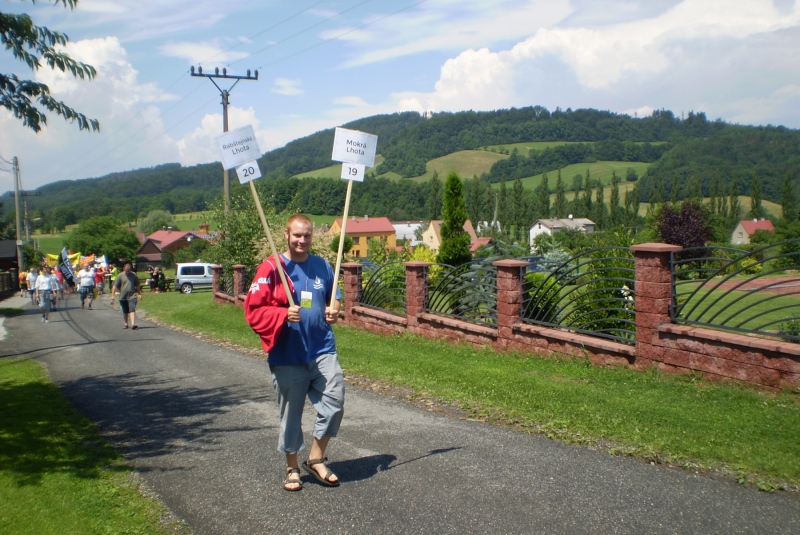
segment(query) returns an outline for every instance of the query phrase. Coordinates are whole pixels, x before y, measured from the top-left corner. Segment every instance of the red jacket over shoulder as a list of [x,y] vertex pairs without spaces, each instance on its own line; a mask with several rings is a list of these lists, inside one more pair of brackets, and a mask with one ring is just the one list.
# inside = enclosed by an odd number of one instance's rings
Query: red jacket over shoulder
[[[274,257],[269,257],[259,266],[244,303],[245,319],[250,326],[261,338],[262,346],[265,352],[269,352],[276,345],[287,319],[289,303],[279,275],[277,271]],[[291,280],[287,275],[286,279],[292,293],[294,294],[294,288]],[[281,258],[281,268],[285,270],[285,266]]]

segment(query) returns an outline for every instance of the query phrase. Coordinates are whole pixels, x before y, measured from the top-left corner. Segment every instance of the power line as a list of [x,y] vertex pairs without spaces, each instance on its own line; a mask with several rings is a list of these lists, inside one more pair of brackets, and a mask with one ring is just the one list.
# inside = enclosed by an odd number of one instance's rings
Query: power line
[[[333,19],[341,16],[373,0],[364,0],[364,1],[334,15],[287,37],[268,46],[254,52],[249,57],[254,56],[283,43],[310,30],[328,22]],[[241,61],[246,58],[242,58],[241,60],[232,61],[229,66]]]
[[[321,0],[316,3],[280,21],[248,38],[250,41],[277,27],[291,20],[328,0]],[[211,60],[218,56],[230,51],[244,43],[240,42],[226,49],[219,52],[203,61],[199,62],[201,64]],[[231,66],[230,62],[227,66]]]
[[428,1],[429,0],[420,0],[403,8],[373,20],[358,27],[349,30],[335,36],[329,38],[309,47],[259,67],[259,69],[263,69],[267,67],[304,53],[327,43],[359,30],[411,8]]

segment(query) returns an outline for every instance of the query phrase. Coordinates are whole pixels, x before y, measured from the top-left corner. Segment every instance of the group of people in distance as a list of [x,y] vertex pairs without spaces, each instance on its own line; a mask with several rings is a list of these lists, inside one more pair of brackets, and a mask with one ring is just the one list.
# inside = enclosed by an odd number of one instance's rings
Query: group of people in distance
[[122,274],[113,263],[104,268],[96,263],[89,263],[76,273],[74,280],[65,280],[61,270],[45,265],[40,268],[33,267],[27,272],[23,270],[19,275],[21,295],[29,294],[32,305],[39,306],[42,312],[41,322],[49,323],[50,311],[57,311],[58,299],[71,291],[73,285],[77,285],[82,310],[85,308],[88,300],[88,309],[92,311],[92,302],[105,292],[105,283],[106,275],[110,276],[111,292],[111,304],[113,305],[115,294],[119,294],[120,304],[124,318],[124,328],[138,329],[135,320],[135,311],[137,302],[141,297],[141,285],[130,264],[125,264]]
[[146,282],[150,288],[150,293],[159,293],[165,291],[166,278],[163,270],[159,267],[148,266],[148,278]]

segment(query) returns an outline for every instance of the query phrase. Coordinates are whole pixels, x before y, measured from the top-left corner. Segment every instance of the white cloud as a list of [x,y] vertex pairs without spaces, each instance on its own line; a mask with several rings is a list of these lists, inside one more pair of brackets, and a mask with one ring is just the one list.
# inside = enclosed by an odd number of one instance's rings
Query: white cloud
[[276,78],[273,83],[273,87],[271,91],[274,93],[291,96],[304,94],[304,92],[301,86],[303,81],[299,80],[294,80],[283,78]]
[[[223,119],[222,114],[207,114],[202,118],[200,126],[185,136],[177,142],[180,164],[185,165],[192,165],[220,161],[220,156],[216,138],[223,133]],[[244,109],[229,105],[228,110],[229,131],[248,125],[253,127],[261,151],[265,152],[264,148],[267,144],[267,139],[263,132],[259,132],[260,121],[257,119],[255,110],[251,108]]]
[[[97,69],[97,77],[91,81],[76,80],[70,75],[44,68],[36,74],[36,80],[47,84],[55,97],[88,117],[100,119],[101,129],[100,134],[79,131],[76,125],[65,121],[60,117],[48,113],[47,125],[38,135],[9,114],[0,114],[0,144],[4,152],[18,156],[25,171],[25,187],[33,187],[56,180],[98,176],[119,168],[136,168],[176,160],[175,142],[162,135],[163,129],[159,110],[152,102],[162,95],[155,84],[142,84],[137,81],[137,72],[130,63],[126,53],[115,37],[102,38],[69,43],[65,51],[75,59],[92,64]],[[147,150],[137,151],[145,140],[158,140],[147,145]]]
[[197,43],[189,42],[170,42],[166,43],[159,48],[160,52],[166,56],[181,58],[186,58],[190,64],[199,64],[205,62],[210,62],[212,66],[224,64],[247,57],[249,53],[229,50],[230,47],[222,45],[215,40]]
[[[540,28],[545,28],[558,23],[574,12],[568,0],[476,0],[472,2],[456,2],[448,0],[421,3],[417,10],[393,15],[362,30],[345,35],[340,39],[361,44],[371,41],[368,51],[359,50],[344,66],[357,66],[428,51],[453,51],[468,48],[488,47],[497,43],[504,43],[528,36]],[[350,28],[325,31],[325,37],[332,37]]]
[[[543,103],[544,98],[559,99],[555,87],[567,86],[559,104],[565,107],[580,107],[579,100],[596,107],[601,103],[628,99],[621,109],[651,109],[664,107],[664,102],[653,101],[653,97],[661,93],[657,84],[691,94],[679,103],[701,112],[700,107],[714,105],[720,111],[726,107],[714,99],[706,99],[702,96],[715,91],[724,92],[732,79],[749,78],[756,84],[771,83],[753,75],[760,69],[773,68],[761,53],[751,71],[737,70],[737,62],[747,57],[747,47],[755,40],[768,41],[772,54],[782,59],[788,72],[778,76],[791,77],[798,83],[793,41],[782,37],[782,32],[797,31],[800,24],[800,8],[778,11],[770,0],[743,0],[733,3],[722,0],[687,0],[647,19],[592,27],[551,27],[538,29],[533,35],[506,50],[495,52],[470,49],[445,62],[432,93],[398,93],[392,96],[400,109],[433,110],[489,109]],[[645,102],[635,89],[649,88]],[[733,61],[733,49],[743,54]],[[717,79],[709,79],[708,73],[717,71]],[[536,77],[546,78],[549,82],[543,82]]]

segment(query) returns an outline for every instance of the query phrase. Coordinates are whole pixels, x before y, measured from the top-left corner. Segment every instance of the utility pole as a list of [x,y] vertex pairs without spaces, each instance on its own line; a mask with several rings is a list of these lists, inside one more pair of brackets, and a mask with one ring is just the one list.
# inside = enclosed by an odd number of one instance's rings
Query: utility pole
[[[254,70],[254,76],[251,77],[251,72],[248,68],[246,76],[229,75],[226,68],[222,68],[222,75],[219,71],[219,68],[215,68],[214,74],[204,74],[202,70],[202,66],[198,66],[197,72],[195,72],[195,67],[191,65],[190,72],[191,76],[196,77],[206,77],[215,85],[220,92],[222,98],[223,114],[223,133],[228,131],[228,113],[229,95],[234,86],[241,80],[258,80],[258,71]],[[225,169],[223,175],[224,204],[226,214],[229,210],[230,200],[230,193],[229,174],[227,169]],[[232,86],[226,90],[222,89],[214,80],[214,78],[227,79],[231,79],[235,80]]]
[[16,244],[18,265],[18,269],[20,273],[25,269],[24,260],[24,256],[22,250],[22,242],[20,233],[21,221],[19,206],[20,186],[19,166],[17,157],[15,156],[12,160],[12,171],[14,178],[15,208],[16,240]]
[[[21,190],[21,182],[18,158],[13,156],[12,163],[12,173],[14,177],[15,218],[17,249],[17,259],[20,272],[25,269],[24,261],[23,246],[24,242],[21,235],[22,229],[22,222],[19,201],[19,197],[30,196],[38,196],[41,192],[26,192]],[[26,234],[28,229],[27,216],[27,203],[24,201],[25,219],[25,226]],[[28,235],[27,240],[30,239]]]

